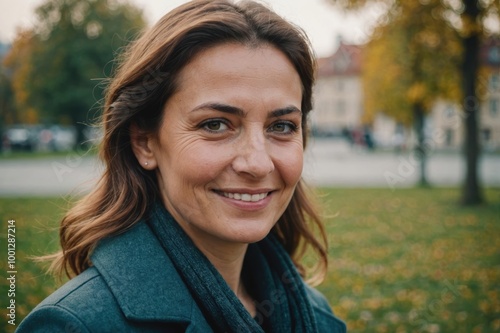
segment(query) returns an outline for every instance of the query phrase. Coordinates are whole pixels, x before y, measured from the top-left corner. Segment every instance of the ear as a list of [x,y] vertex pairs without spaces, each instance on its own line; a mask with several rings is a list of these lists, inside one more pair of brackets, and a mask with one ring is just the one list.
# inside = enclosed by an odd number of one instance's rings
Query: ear
[[137,125],[134,123],[130,125],[130,133],[131,147],[133,152],[136,157],[138,162],[144,169],[149,170],[154,170],[157,166],[157,162],[156,157],[154,153],[154,149],[156,144],[154,139],[152,135],[140,130]]

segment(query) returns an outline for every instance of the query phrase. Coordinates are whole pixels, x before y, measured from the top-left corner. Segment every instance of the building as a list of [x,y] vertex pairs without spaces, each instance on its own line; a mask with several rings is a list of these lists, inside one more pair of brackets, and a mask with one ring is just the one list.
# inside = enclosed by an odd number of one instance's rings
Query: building
[[353,128],[359,126],[363,111],[363,96],[361,76],[361,47],[357,45],[350,45],[340,42],[340,46],[332,56],[318,59],[318,75],[316,84],[314,89],[314,112],[311,113],[311,119],[312,129],[314,134],[327,136],[334,135],[340,135],[344,129]]
[[[340,42],[339,48],[332,56],[318,59],[318,77],[314,93],[315,105],[311,118],[313,133],[317,135],[339,135],[345,129],[358,129],[362,127],[363,105],[362,64],[362,47],[358,45],[351,45]],[[478,87],[481,94],[479,120],[480,139],[483,148],[488,151],[500,150],[500,38],[490,38],[483,43],[480,50],[480,63],[482,75],[478,83]],[[430,114],[427,118],[426,134],[436,148],[446,148],[457,149],[462,146],[464,138],[463,113],[462,106],[445,100],[438,100],[434,105]],[[409,140],[409,131],[404,129],[388,116],[380,115],[375,118],[372,127],[373,137],[379,146],[391,146],[398,145]]]
[[[480,50],[480,57],[481,75],[477,84],[478,91],[480,95],[480,108],[478,120],[479,122],[479,131],[481,146],[486,151],[491,151],[500,150],[500,38],[490,38],[483,43]],[[435,141],[437,147],[442,148],[457,148],[461,147],[465,136],[464,126],[463,125],[466,114],[462,111],[462,106],[444,100],[440,100],[435,103],[433,111],[429,118],[433,131],[441,134],[442,139]]]

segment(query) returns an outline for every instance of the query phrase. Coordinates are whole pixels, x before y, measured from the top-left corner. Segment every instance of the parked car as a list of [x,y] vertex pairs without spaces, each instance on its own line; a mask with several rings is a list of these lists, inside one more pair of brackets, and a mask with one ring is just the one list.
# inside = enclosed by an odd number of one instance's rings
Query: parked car
[[70,150],[74,148],[77,142],[77,133],[75,127],[71,126],[65,126],[55,125],[50,127],[50,130],[52,134],[52,139],[51,146],[52,150],[59,151],[63,151]]
[[2,151],[64,151],[73,149],[76,145],[77,135],[75,127],[71,126],[51,125],[47,126],[37,125],[25,125],[21,124],[7,127],[4,129],[2,137]]
[[4,150],[21,151],[32,151],[36,150],[38,133],[39,129],[38,126],[24,125],[15,125],[7,128],[4,132],[2,143]]

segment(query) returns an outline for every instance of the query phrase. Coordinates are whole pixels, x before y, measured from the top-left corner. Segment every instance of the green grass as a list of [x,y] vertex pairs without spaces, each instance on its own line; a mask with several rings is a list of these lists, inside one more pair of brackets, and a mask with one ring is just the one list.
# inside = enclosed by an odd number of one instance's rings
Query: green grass
[[69,155],[90,156],[94,156],[98,153],[96,147],[92,147],[84,149],[63,151],[37,151],[33,152],[25,151],[0,151],[0,161],[7,160],[31,159],[31,160],[51,158],[66,157]]
[[323,190],[329,214],[337,217],[328,219],[327,228],[329,236],[331,261],[327,278],[319,288],[329,299],[337,315],[345,320],[350,332],[475,332],[500,332],[500,189],[487,190],[488,206],[465,208],[457,206],[459,191],[450,189],[367,190],[351,189]]
[[4,152],[0,153],[0,160],[6,160],[29,159],[39,159],[59,157],[64,157],[72,152],[71,151],[53,152],[49,151],[45,152],[30,152],[16,151],[14,152]]
[[13,332],[13,327],[7,323],[6,317],[9,298],[7,294],[8,288],[6,279],[8,270],[7,263],[7,230],[8,220],[15,220],[16,232],[16,267],[17,272],[16,281],[16,321],[17,325],[32,309],[57,287],[57,282],[50,276],[46,274],[46,268],[30,259],[30,257],[39,256],[55,252],[59,248],[57,227],[64,211],[64,207],[69,207],[62,198],[26,198],[0,198],[0,221],[1,229],[0,234],[1,256],[0,311],[1,318],[0,327],[0,332]]
[[[488,205],[474,208],[463,208],[458,206],[459,191],[455,189],[409,189],[392,191],[381,189],[323,189],[322,194],[329,217],[326,221],[330,244],[330,266],[326,280],[319,288],[329,300],[336,314],[348,324],[349,332],[385,332],[392,333],[415,332],[500,332],[500,189],[486,190]],[[56,288],[57,284],[51,277],[44,274],[44,268],[27,257],[50,253],[58,249],[57,226],[67,204],[64,199],[56,198],[20,199],[1,199],[0,214],[2,230],[0,238],[4,248],[8,219],[16,219],[17,271],[16,299],[18,324],[32,308]],[[2,317],[1,331],[13,331],[6,322],[7,291],[6,276],[6,249],[2,249],[0,313]]]

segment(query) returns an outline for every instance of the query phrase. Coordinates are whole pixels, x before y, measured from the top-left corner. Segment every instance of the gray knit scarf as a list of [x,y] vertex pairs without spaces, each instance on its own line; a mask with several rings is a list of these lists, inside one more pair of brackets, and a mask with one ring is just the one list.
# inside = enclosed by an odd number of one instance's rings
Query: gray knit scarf
[[148,220],[148,224],[173,263],[214,332],[219,333],[255,333],[259,332],[282,333],[314,333],[318,332],[313,312],[305,290],[304,283],[289,256],[282,246],[272,234],[268,235],[265,239],[257,243],[249,245],[245,259],[242,274],[245,283],[256,303],[257,316],[253,319],[216,269],[196,246],[160,202],[156,203]]

